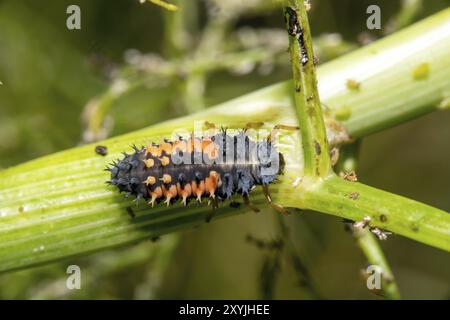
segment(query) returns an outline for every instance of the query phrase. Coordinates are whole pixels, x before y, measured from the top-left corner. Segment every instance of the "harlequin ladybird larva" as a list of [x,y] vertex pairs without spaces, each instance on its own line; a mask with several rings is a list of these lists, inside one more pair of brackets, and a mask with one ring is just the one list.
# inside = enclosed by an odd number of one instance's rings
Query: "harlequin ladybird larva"
[[125,153],[123,158],[111,164],[107,169],[111,174],[111,180],[108,182],[127,194],[136,196],[136,200],[143,198],[152,206],[163,201],[168,206],[178,198],[185,206],[191,198],[201,202],[203,197],[208,197],[212,203],[215,209],[218,205],[218,201],[224,201],[229,199],[235,194],[241,194],[246,205],[256,211],[256,207],[252,206],[249,200],[249,194],[255,186],[261,185],[269,205],[280,211],[285,210],[280,206],[273,203],[268,190],[268,185],[276,181],[278,177],[282,172],[284,163],[282,154],[278,151],[273,140],[274,130],[283,129],[297,130],[297,127],[279,125],[274,128],[269,136],[258,142],[249,137],[247,129],[252,127],[250,123],[247,128],[241,130],[235,135],[228,134],[225,128],[209,137],[197,137],[193,135],[188,139],[178,138],[174,141],[165,140],[160,144],[153,143],[145,147],[133,147],[134,152],[130,154]]

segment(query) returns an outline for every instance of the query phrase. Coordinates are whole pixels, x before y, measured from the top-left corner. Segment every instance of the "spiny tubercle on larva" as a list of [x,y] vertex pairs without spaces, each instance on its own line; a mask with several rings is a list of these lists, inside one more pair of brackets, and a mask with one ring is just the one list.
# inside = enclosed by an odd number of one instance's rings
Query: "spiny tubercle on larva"
[[266,139],[259,142],[252,141],[244,131],[234,136],[229,135],[224,130],[211,137],[207,138],[191,138],[185,141],[181,138],[172,142],[167,140],[161,144],[152,144],[146,147],[137,148],[133,146],[134,151],[131,155],[125,153],[123,158],[113,163],[107,169],[111,174],[111,179],[108,183],[117,186],[120,192],[136,196],[137,201],[142,198],[148,200],[151,205],[164,201],[168,205],[174,200],[180,199],[185,206],[190,199],[197,199],[200,203],[203,196],[221,200],[226,200],[236,193],[246,196],[257,185],[266,185],[274,182],[281,172],[283,164],[282,156],[276,149],[272,141]]

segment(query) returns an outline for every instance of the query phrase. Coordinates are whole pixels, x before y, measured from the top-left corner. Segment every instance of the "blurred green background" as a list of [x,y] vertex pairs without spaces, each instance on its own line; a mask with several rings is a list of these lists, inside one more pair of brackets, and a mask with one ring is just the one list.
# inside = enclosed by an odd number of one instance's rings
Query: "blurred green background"
[[[229,99],[290,77],[287,37],[283,30],[283,15],[276,2],[271,0],[234,1],[192,0],[180,1],[181,11],[173,13],[151,4],[131,0],[59,1],[3,0],[0,4],[0,101],[0,169],[100,138],[125,133]],[[291,230],[290,237],[309,274],[307,281],[314,289],[308,288],[292,261],[284,252],[260,247],[247,240],[249,236],[269,242],[280,237],[277,214],[267,209],[261,215],[251,213],[208,224],[196,229],[129,246],[45,266],[0,275],[0,299],[157,298],[243,299],[264,298],[287,299],[322,298],[333,299],[378,298],[367,290],[360,274],[367,262],[340,219],[310,212],[282,217]],[[358,176],[362,182],[450,211],[450,113],[439,112],[368,137],[362,143]],[[310,18],[317,52],[321,63],[412,23],[449,6],[449,0],[403,1],[313,0]],[[397,236],[392,235],[382,246],[394,272],[403,298],[450,299],[450,254]],[[380,5],[382,15],[382,31],[366,30],[366,7],[371,4]],[[66,287],[66,266],[78,264],[82,271],[82,289],[70,291]],[[73,3],[81,7],[81,30],[68,30],[66,8]],[[238,58],[228,66],[194,66],[208,58],[218,61],[235,53]],[[103,125],[92,132],[92,110],[106,110]],[[130,89],[117,93],[117,83],[127,85]],[[245,55],[250,50],[257,55]]]

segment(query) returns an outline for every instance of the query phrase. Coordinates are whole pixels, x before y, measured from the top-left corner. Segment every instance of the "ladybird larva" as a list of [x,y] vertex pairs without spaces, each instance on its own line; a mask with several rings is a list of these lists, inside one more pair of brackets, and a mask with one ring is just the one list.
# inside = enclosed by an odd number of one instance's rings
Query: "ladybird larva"
[[174,141],[165,140],[161,145],[153,143],[146,147],[137,148],[133,146],[134,153],[130,154],[125,153],[123,158],[113,163],[106,169],[112,173],[110,183],[128,195],[134,195],[138,200],[142,198],[148,200],[149,204],[153,206],[163,201],[168,207],[174,200],[180,200],[185,206],[191,198],[201,202],[203,197],[208,197],[217,200],[229,200],[235,193],[243,196],[247,204],[249,194],[254,187],[258,185],[266,186],[274,182],[281,173],[283,168],[283,158],[270,138],[256,142],[251,139],[243,129],[235,136],[228,135],[225,129],[208,138],[198,138],[192,137],[186,141],[181,138]]

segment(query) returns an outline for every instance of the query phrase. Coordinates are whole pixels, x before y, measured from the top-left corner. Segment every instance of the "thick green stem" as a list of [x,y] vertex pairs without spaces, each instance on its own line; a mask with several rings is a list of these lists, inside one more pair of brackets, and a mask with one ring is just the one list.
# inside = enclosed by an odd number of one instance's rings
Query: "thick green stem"
[[336,176],[332,176],[323,182],[318,182],[313,185],[305,186],[295,194],[298,196],[287,196],[283,204],[295,207],[302,207],[334,215],[354,221],[360,221],[366,218],[370,219],[369,226],[387,230],[412,239],[417,239],[426,244],[450,251],[450,214],[427,205],[356,182],[351,182]]
[[[450,8],[449,8],[381,40],[330,62],[319,69],[318,79],[321,98],[325,105],[331,109],[333,114],[343,111],[341,116],[342,122],[355,138],[364,136],[384,129],[394,124],[407,121],[437,109],[438,105],[450,96],[450,79],[448,75],[450,62]],[[340,71],[331,74],[331,70]],[[348,85],[352,83],[357,85]]]
[[297,114],[302,140],[304,163],[304,174],[309,176],[324,177],[330,173],[330,159],[328,151],[328,144],[317,85],[316,73],[314,63],[314,56],[310,30],[305,6],[303,0],[299,1],[295,0],[285,0],[285,14],[286,26],[289,36],[289,46],[293,76],[295,109]]

